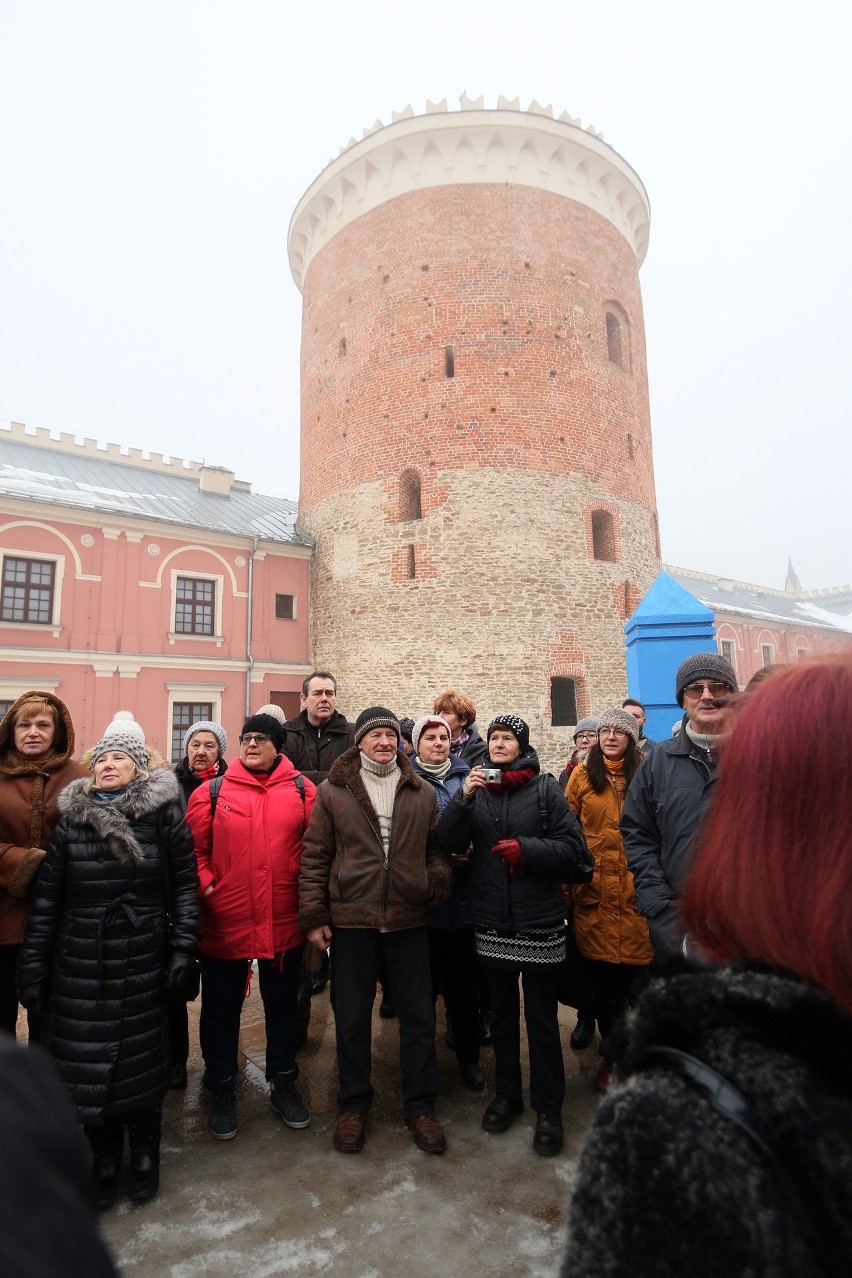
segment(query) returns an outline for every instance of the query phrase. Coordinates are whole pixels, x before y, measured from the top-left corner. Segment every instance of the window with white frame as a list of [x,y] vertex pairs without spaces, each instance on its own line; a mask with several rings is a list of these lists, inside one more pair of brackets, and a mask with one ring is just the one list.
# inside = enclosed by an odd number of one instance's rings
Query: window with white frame
[[761,647],[762,663],[765,668],[773,664],[774,652],[773,646],[769,644],[762,644]]
[[735,667],[734,656],[734,645],[733,641],[727,640],[720,640],[721,654],[729,663],[733,667]]
[[215,634],[216,602],[216,581],[208,579],[178,576],[176,580],[174,629],[176,634],[211,636]]
[[54,621],[56,574],[56,561],[8,555],[3,555],[2,596],[0,602],[0,618],[4,621],[43,625],[52,625]]

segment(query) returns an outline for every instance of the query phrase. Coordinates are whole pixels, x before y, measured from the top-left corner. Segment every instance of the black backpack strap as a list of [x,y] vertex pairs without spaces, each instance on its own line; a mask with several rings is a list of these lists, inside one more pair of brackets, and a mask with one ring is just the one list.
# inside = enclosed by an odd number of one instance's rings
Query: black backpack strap
[[306,826],[306,797],[304,777],[301,773],[296,773],[294,781],[302,802],[302,808],[303,820],[302,833],[304,833]]
[[644,1049],[635,1060],[636,1069],[660,1063],[666,1065],[706,1098],[716,1111],[740,1129],[761,1156],[773,1174],[786,1199],[804,1236],[815,1250],[814,1259],[825,1249],[825,1235],[816,1225],[811,1213],[805,1205],[794,1177],[781,1160],[762,1130],[762,1121],[755,1105],[723,1075],[701,1059],[673,1047],[654,1044]]
[[546,796],[546,785],[547,777],[551,774],[540,774],[537,779],[538,783],[538,795],[540,826],[539,837],[546,837],[549,830],[549,815]]
[[209,786],[211,820],[215,817],[215,813],[218,799],[224,777],[220,775],[211,779]]

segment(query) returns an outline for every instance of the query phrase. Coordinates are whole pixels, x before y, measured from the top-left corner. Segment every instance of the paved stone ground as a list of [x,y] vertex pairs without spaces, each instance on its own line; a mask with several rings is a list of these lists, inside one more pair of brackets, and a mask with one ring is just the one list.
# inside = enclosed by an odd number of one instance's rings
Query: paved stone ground
[[448,1150],[443,1157],[428,1157],[415,1148],[402,1120],[398,1085],[398,1023],[374,1017],[374,1106],[369,1118],[366,1147],[360,1156],[339,1155],[332,1147],[336,1086],[334,1030],[327,992],[315,998],[308,1043],[300,1055],[300,1089],[313,1117],[309,1129],[290,1131],[270,1108],[263,1074],[264,1040],[260,999],[255,982],[243,1014],[241,1049],[246,1058],[237,1089],[239,1130],[233,1142],[215,1142],[208,1133],[209,1098],[200,1087],[201,1066],[197,1043],[197,1004],[190,1006],[192,1045],[189,1087],[185,1093],[170,1092],[164,1107],[161,1188],[157,1199],[136,1208],[123,1199],[101,1218],[103,1231],[125,1278],[263,1278],[268,1275],[330,1275],[334,1278],[409,1278],[460,1273],[485,1278],[551,1278],[558,1273],[563,1246],[567,1203],[582,1142],[598,1103],[591,1081],[597,1064],[597,1043],[579,1055],[567,1045],[574,1012],[561,1009],[568,1087],[564,1111],[566,1146],[558,1158],[540,1158],[531,1150],[534,1116],[529,1110],[502,1136],[489,1136],[480,1127],[481,1114],[493,1094],[493,1062],[490,1048],[482,1051],[488,1086],[484,1094],[474,1094],[462,1086],[454,1056],[444,1047],[442,1006],[439,1001],[441,1095],[437,1112],[447,1132]]

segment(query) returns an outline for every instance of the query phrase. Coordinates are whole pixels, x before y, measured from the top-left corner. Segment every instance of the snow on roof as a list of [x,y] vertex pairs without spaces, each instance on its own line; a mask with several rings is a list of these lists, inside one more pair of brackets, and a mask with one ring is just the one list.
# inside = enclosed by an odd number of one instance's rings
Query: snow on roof
[[778,624],[830,629],[852,633],[852,616],[828,610],[805,599],[749,584],[728,579],[713,580],[704,575],[692,575],[687,571],[669,567],[668,572],[676,581],[716,613],[743,615]]
[[254,493],[243,486],[234,486],[227,495],[199,491],[198,475],[172,474],[90,456],[71,455],[60,450],[4,438],[0,432],[0,495],[78,509],[133,516],[204,530],[309,546],[313,541],[297,527],[297,504],[290,500]]

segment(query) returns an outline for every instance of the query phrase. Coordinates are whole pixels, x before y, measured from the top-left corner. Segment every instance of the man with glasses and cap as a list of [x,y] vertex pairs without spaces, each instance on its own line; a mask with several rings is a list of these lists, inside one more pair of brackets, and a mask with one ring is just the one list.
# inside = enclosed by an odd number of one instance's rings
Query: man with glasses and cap
[[718,759],[716,751],[725,723],[724,700],[737,690],[736,674],[728,661],[717,653],[707,652],[690,655],[676,670],[676,700],[684,710],[681,731],[651,751],[629,786],[620,823],[628,865],[633,875],[638,908],[648,919],[651,942],[658,958],[671,958],[681,953],[684,934],[678,919],[677,902],[692,862],[694,838],[702,815],[712,795]]

